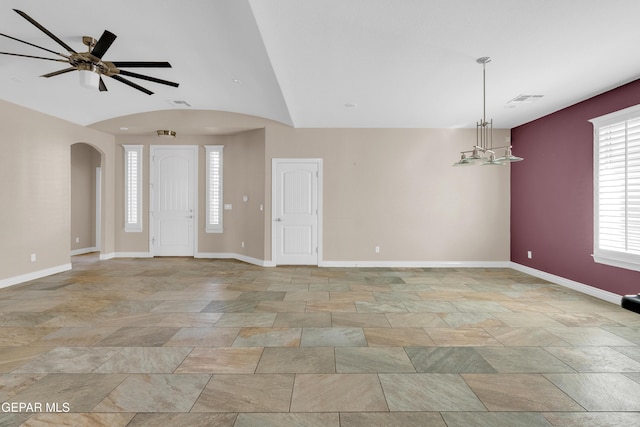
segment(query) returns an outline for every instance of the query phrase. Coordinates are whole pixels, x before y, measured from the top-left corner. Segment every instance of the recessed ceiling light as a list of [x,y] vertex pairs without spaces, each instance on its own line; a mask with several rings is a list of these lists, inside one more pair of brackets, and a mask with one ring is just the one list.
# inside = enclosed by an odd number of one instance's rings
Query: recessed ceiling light
[[129,130],[129,128],[127,127],[120,127],[120,130],[125,131]]
[[236,78],[235,78],[231,80],[233,81],[233,82],[237,84],[241,84],[241,80]]
[[357,106],[357,104],[355,103],[346,103],[343,105],[347,108],[356,108]]

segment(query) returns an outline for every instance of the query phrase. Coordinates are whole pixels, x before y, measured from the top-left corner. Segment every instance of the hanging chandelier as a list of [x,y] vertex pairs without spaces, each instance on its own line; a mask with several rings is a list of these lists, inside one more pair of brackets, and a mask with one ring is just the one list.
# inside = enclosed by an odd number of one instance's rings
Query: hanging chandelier
[[[524,159],[513,155],[511,145],[496,147],[493,146],[493,120],[486,121],[486,64],[491,61],[491,57],[481,57],[476,60],[477,63],[482,64],[483,68],[483,116],[481,120],[476,123],[476,144],[472,150],[462,151],[460,160],[452,165],[455,166],[486,165],[503,165],[509,162],[516,162]],[[504,150],[504,155],[501,157],[496,157],[496,150]]]

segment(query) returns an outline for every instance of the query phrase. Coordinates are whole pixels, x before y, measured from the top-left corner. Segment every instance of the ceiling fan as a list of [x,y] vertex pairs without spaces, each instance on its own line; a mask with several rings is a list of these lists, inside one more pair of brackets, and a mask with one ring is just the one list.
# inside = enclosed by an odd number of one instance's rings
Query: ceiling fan
[[178,88],[178,83],[173,82],[124,70],[120,68],[172,68],[169,62],[132,61],[106,61],[102,59],[105,54],[115,40],[117,36],[106,29],[97,41],[93,37],[83,36],[83,42],[88,48],[88,52],[77,52],[24,12],[16,9],[13,10],[32,24],[65,49],[69,54],[63,54],[5,34],[0,33],[1,36],[47,51],[65,59],[43,57],[5,52],[0,52],[0,54],[68,63],[70,67],[43,75],[41,77],[53,77],[73,71],[86,71],[96,73],[99,77],[98,84],[99,92],[107,91],[107,88],[101,76],[107,76],[149,95],[153,95],[153,92],[121,76],[125,76],[145,80]]

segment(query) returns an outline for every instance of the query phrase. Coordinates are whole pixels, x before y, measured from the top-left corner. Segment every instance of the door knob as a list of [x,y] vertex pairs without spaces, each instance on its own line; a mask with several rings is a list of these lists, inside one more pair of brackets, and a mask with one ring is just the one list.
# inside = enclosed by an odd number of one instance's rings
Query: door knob
[[281,222],[284,220],[280,218],[276,218],[275,221],[277,222]]

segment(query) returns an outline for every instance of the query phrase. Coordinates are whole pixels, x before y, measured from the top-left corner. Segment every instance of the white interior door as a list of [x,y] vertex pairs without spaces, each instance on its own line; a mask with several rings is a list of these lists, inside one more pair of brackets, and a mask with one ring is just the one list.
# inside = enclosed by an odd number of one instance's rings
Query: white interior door
[[152,218],[153,223],[151,240],[152,252],[154,256],[194,256],[194,236],[196,212],[196,169],[197,147],[191,146],[151,146],[152,170],[151,194]]
[[274,258],[276,265],[318,265],[319,257],[319,224],[320,200],[319,196],[321,164],[320,159],[274,159],[272,172],[273,186],[273,207],[272,216],[273,222],[272,233]]

